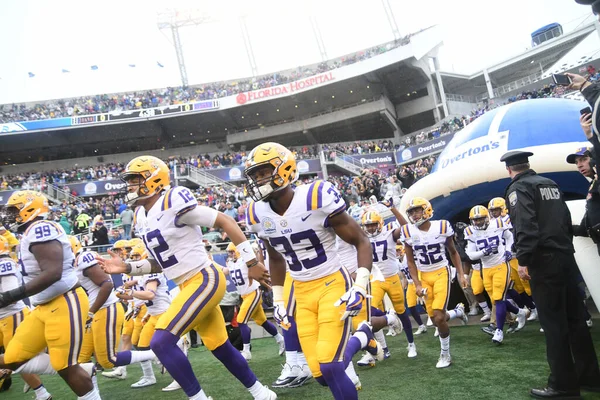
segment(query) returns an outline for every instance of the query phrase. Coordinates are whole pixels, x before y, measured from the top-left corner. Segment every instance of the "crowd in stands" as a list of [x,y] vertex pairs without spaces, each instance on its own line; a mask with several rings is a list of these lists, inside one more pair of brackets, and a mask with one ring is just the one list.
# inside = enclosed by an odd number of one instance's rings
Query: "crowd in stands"
[[77,116],[117,111],[123,111],[165,106],[219,98],[259,89],[271,87],[295,81],[347,65],[353,64],[386,52],[394,48],[408,44],[410,40],[410,35],[395,42],[377,46],[334,60],[327,61],[319,64],[315,67],[300,67],[291,71],[281,72],[245,79],[210,83],[186,87],[180,87],[149,90],[130,93],[106,94],[76,98],[56,100],[34,104],[10,104],[0,105],[0,123],[15,122]]

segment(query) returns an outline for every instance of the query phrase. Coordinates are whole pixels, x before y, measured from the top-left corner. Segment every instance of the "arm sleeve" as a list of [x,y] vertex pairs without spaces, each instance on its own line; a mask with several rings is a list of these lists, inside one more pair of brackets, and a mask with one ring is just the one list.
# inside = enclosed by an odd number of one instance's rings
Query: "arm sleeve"
[[579,225],[573,225],[573,235],[575,236],[579,236],[588,237],[589,235],[587,231],[587,211],[586,211]]
[[477,247],[475,243],[468,239],[467,244],[465,251],[468,256],[472,261],[476,261],[482,258],[483,256],[483,251],[477,249]]
[[503,238],[505,239],[505,248],[507,251],[511,251],[512,248],[514,243],[514,237],[510,231],[511,230],[505,230],[503,234]]
[[196,225],[206,227],[214,227],[215,222],[218,214],[218,211],[208,207],[202,206],[197,206],[187,211],[181,215],[176,217],[175,225],[180,227],[186,225]]
[[537,220],[534,193],[518,186],[514,192],[517,196],[515,206],[511,205],[511,217],[515,231],[515,237],[517,252],[517,258],[521,266],[530,266],[534,250],[537,248],[539,240],[539,226]]

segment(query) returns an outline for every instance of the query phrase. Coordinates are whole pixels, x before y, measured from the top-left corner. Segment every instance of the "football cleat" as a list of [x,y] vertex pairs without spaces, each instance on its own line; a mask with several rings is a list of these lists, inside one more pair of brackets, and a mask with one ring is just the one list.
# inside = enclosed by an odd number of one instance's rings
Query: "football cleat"
[[586,324],[588,328],[592,328],[593,326],[593,321],[590,317],[590,319],[586,320]]
[[496,325],[492,323],[492,324],[489,325],[481,328],[482,331],[487,334],[491,336],[493,336],[495,333],[496,329]]
[[516,332],[520,330],[525,326],[527,319],[527,311],[524,309],[520,309],[517,315],[516,314],[517,325],[516,329],[513,331]]
[[480,322],[487,322],[491,320],[491,312],[486,312],[488,313],[484,313],[484,314],[480,320]]
[[245,351],[243,350],[240,352],[246,361],[250,361],[252,358],[251,352],[249,351]]
[[398,316],[395,312],[391,312],[387,314],[390,315],[392,320],[390,324],[388,325],[391,330],[392,328],[395,334],[393,336],[397,335],[402,333],[403,329],[402,323],[401,322]]
[[544,329],[542,328],[539,329],[540,333],[544,333]]
[[468,315],[471,316],[475,316],[479,314],[477,306],[471,306]]
[[283,367],[282,371],[280,375],[277,379],[272,385],[272,387],[277,388],[287,387],[298,377],[301,367],[297,366],[292,367],[287,363],[281,367]]
[[302,386],[311,380],[312,374],[310,370],[307,365],[301,366],[292,366],[292,373],[298,373],[297,378],[288,385],[289,388],[294,388]]
[[409,343],[407,348],[408,352],[408,358],[413,358],[417,357],[417,352],[416,345],[413,343]]
[[445,368],[450,366],[452,362],[450,354],[441,354],[436,365],[436,368]]
[[461,318],[462,322],[463,325],[467,325],[469,320],[467,315],[465,312],[463,303],[458,303],[455,308],[455,310],[458,316]]
[[437,327],[435,328],[434,337],[438,337],[439,335],[439,331]]
[[278,343],[279,348],[278,352],[279,356],[283,356],[285,353],[285,343],[282,337],[277,343]]
[[427,326],[425,325],[419,325],[418,329],[414,332],[414,335],[420,335],[427,332]]
[[391,357],[391,354],[388,348],[385,348],[384,351],[384,359],[387,359]]
[[177,381],[173,380],[173,382],[166,387],[161,390],[164,392],[168,392],[175,391],[181,389],[181,387],[178,383]]
[[538,314],[537,309],[533,309],[531,310],[530,311],[530,315],[527,319],[527,321],[534,321],[538,319]]
[[396,336],[396,332],[390,327],[389,326],[386,336]]
[[495,344],[501,344],[503,341],[503,336],[504,338],[503,331],[499,329],[496,329],[496,330],[493,336],[492,341]]
[[373,367],[376,365],[376,361],[374,357],[368,352],[366,352],[363,356],[357,363],[358,366],[365,367],[370,366],[368,367]]
[[139,381],[131,385],[132,388],[141,388],[151,386],[157,383],[155,378],[150,378],[142,377]]
[[112,370],[114,371],[106,371],[102,372],[102,376],[113,379],[125,380],[127,377],[127,371],[125,367],[117,367]]
[[362,385],[360,380],[358,376],[354,379],[353,378],[353,383],[357,391],[363,390],[362,389]]
[[508,326],[507,333],[513,333],[515,332],[518,325],[516,321],[512,321],[508,323]]
[[432,320],[431,317],[428,316],[428,321],[427,319],[426,325],[427,327],[432,326],[434,325]]
[[367,350],[370,354],[374,356],[377,361],[382,361],[384,358],[383,349],[374,337],[373,333],[372,326],[369,322],[364,321],[359,324],[356,333],[361,332],[365,334],[367,338],[367,343],[366,347],[361,350]]
[[260,394],[256,395],[254,398],[256,400],[276,400],[277,398],[277,394],[271,390],[270,390],[267,385],[263,386],[263,389]]

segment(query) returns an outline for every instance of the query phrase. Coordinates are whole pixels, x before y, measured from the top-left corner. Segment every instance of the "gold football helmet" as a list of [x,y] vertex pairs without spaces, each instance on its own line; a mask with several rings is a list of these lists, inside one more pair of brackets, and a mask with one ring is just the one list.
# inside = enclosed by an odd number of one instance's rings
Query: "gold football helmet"
[[469,218],[474,229],[479,230],[485,230],[489,225],[490,219],[488,210],[483,206],[478,205],[473,207],[470,211]]
[[130,255],[131,260],[136,261],[142,260],[148,258],[148,256],[146,248],[143,244],[138,244],[133,246]]
[[504,198],[500,197],[495,197],[489,201],[488,208],[488,209],[490,213],[493,218],[497,218],[502,216],[506,216],[508,213],[508,211],[506,207],[506,203]]
[[[244,175],[247,180],[247,191],[254,201],[258,201],[266,199],[272,193],[281,190],[297,180],[298,176],[298,172],[295,158],[292,152],[285,147],[277,143],[269,142],[260,145],[254,148],[249,154],[245,166]],[[272,170],[268,177],[256,172],[267,166],[272,168]]]
[[379,213],[375,211],[368,211],[362,216],[361,225],[364,231],[368,237],[374,237],[378,235],[382,231],[383,227],[383,219]]
[[396,246],[396,253],[399,258],[403,257],[405,253],[404,245],[401,243],[397,243]]
[[140,156],[135,158],[128,163],[120,177],[127,185],[126,203],[134,203],[138,200],[148,198],[170,187],[170,174],[168,166],[161,160],[153,156]]
[[237,248],[233,242],[230,242],[227,247],[226,250],[227,253],[229,257],[230,257],[235,261],[240,258],[240,254]]
[[81,244],[79,240],[76,236],[68,235],[69,240],[71,245],[72,250],[75,256],[77,256],[83,249]]
[[[434,212],[430,202],[424,198],[420,197],[416,197],[411,199],[406,210],[410,222],[418,226],[422,225],[425,222],[432,218]],[[411,211],[421,208],[422,210],[422,215],[417,220]]]
[[8,240],[2,236],[0,236],[0,255],[6,255],[10,254],[11,248],[10,250],[10,246]]
[[5,206],[8,220],[15,225],[10,228],[19,227],[40,217],[45,218],[49,211],[48,199],[41,193],[30,190],[21,190],[13,193],[8,200]]

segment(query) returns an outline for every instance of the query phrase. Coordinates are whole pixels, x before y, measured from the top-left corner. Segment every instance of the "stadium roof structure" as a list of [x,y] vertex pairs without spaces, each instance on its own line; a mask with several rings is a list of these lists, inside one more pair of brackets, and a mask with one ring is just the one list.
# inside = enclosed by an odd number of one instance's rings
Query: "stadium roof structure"
[[513,82],[519,79],[542,71],[546,72],[575,47],[597,29],[595,23],[590,23],[554,39],[547,41],[524,52],[470,75],[459,74],[451,72],[441,72],[443,83],[446,93],[474,96],[487,92],[485,77],[485,70],[489,75],[493,88]]

